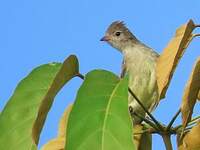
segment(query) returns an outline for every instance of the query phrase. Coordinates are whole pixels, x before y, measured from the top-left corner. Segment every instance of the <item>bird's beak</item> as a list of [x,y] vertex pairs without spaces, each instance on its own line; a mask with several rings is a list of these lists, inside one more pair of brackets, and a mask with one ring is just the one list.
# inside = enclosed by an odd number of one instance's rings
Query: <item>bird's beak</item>
[[99,40],[101,41],[109,41],[111,39],[107,36],[104,36],[104,37]]

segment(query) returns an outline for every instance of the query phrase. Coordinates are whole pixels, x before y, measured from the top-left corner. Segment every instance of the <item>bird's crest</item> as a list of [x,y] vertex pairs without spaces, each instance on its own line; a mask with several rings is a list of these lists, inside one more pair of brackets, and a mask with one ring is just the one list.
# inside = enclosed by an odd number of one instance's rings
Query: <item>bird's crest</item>
[[118,30],[124,31],[128,31],[128,29],[123,21],[116,21],[112,23],[109,27],[107,31],[107,32],[111,33]]

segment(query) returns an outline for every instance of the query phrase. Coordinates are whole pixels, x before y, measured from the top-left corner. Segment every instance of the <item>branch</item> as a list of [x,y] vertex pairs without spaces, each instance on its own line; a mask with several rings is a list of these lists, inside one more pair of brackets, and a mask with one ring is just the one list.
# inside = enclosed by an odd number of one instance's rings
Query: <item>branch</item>
[[138,98],[132,91],[129,87],[128,89],[129,93],[133,96],[138,103],[148,115],[157,126],[159,130],[163,131],[163,127],[162,126],[153,116],[145,107]]
[[171,141],[170,136],[169,134],[163,134],[161,135],[165,144],[166,150],[173,150]]

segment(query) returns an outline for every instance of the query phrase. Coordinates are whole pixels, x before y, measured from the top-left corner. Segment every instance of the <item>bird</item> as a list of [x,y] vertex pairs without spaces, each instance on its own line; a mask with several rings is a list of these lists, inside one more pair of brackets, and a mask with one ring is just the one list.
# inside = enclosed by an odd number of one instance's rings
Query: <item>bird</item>
[[[105,34],[101,40],[106,42],[117,50],[122,53],[123,56],[121,76],[123,78],[127,73],[129,77],[128,85],[131,90],[138,98],[145,108],[151,113],[157,106],[159,102],[159,95],[157,82],[156,77],[156,64],[159,54],[154,50],[139,40],[126,26],[123,21],[114,21],[107,29]],[[131,112],[132,119],[134,125],[142,122],[142,118],[146,116],[146,112],[144,110],[141,106],[129,92],[128,97],[128,105]]]

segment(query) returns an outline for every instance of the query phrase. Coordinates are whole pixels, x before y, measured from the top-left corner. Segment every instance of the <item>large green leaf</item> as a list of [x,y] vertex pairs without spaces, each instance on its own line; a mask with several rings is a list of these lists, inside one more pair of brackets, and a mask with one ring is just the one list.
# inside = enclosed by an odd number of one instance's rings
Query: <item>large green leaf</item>
[[20,82],[11,98],[0,115],[0,150],[26,150],[37,149],[37,145],[39,138],[40,133],[42,128],[48,112],[52,104],[54,98],[58,91],[62,88],[65,83],[78,74],[78,61],[76,56],[71,55],[63,64],[59,63],[52,63],[41,66],[35,69],[24,79]]
[[117,76],[110,72],[106,71],[99,70],[95,70],[87,74],[84,82],[78,92],[76,99],[69,117],[67,131],[66,144],[65,149],[68,150],[134,150],[134,147],[132,133],[132,124],[128,109],[128,79],[126,78],[121,80]]

